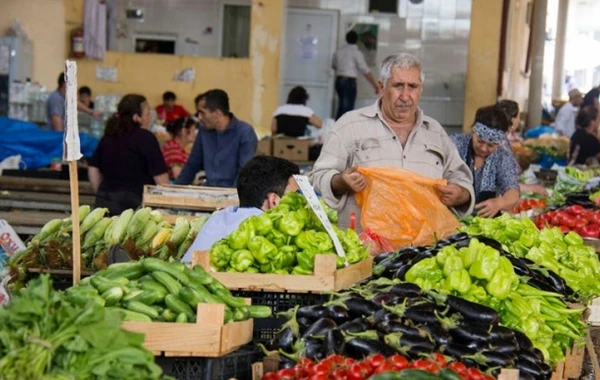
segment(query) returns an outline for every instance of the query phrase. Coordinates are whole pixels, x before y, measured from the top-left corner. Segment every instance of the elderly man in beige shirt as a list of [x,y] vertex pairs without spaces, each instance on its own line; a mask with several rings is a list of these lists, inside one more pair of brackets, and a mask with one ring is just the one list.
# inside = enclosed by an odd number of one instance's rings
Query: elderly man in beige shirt
[[357,167],[398,167],[433,178],[445,178],[449,185],[438,188],[443,203],[463,215],[472,212],[474,202],[473,179],[469,169],[459,156],[455,146],[441,125],[435,120],[424,115],[419,106],[424,80],[419,59],[409,54],[401,53],[386,58],[381,64],[379,85],[383,96],[371,106],[347,113],[337,121],[327,139],[311,174],[311,180],[316,190],[321,193],[326,203],[339,211],[340,227],[348,228],[352,212],[356,214],[357,230],[361,232],[360,221],[360,209],[356,203],[353,194],[364,189],[366,185],[364,177],[356,171]]

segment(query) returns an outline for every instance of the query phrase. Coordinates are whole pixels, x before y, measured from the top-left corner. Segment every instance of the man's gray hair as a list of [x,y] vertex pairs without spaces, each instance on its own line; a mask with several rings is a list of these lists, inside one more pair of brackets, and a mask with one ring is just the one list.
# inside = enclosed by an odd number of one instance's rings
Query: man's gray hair
[[380,66],[380,80],[383,84],[384,88],[388,80],[390,79],[391,75],[392,68],[397,68],[408,69],[415,68],[419,69],[421,83],[424,83],[424,74],[421,65],[421,61],[415,56],[411,54],[407,53],[397,53],[399,54],[394,54],[387,57],[383,60]]

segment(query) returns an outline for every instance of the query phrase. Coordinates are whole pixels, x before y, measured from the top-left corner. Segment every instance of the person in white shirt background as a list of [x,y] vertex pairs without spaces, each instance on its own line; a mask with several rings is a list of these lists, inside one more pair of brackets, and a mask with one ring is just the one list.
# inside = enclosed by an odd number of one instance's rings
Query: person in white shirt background
[[358,40],[358,34],[354,31],[349,31],[346,35],[346,40],[347,44],[336,51],[333,57],[332,67],[336,72],[335,90],[338,96],[338,108],[336,120],[340,118],[345,112],[354,110],[357,93],[357,85],[356,80],[359,74],[363,75],[375,90],[375,94],[379,95],[379,88],[376,81],[370,71],[363,54],[358,48],[357,44]]
[[557,114],[555,121],[555,128],[558,133],[563,136],[570,137],[574,134],[576,127],[575,119],[576,119],[578,108],[583,103],[583,94],[577,89],[573,89],[569,91],[569,101],[562,106]]
[[214,243],[226,237],[232,232],[246,219],[252,216],[258,216],[278,205],[281,198],[285,193],[297,191],[299,188],[293,176],[300,173],[298,165],[281,158],[266,156],[255,156],[241,170],[237,179],[237,190],[240,206],[232,206],[213,213],[204,225],[191,246],[182,259],[181,262],[191,262],[194,251],[209,250]]

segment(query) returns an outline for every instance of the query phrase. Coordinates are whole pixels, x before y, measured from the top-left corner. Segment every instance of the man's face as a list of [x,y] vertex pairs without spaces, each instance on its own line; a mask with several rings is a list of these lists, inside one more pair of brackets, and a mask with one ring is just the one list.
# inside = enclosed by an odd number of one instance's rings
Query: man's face
[[169,110],[173,109],[175,105],[175,101],[174,99],[170,99],[163,102],[164,107]]
[[91,96],[88,94],[83,94],[79,95],[79,101],[85,105],[88,106],[91,104]]
[[420,77],[420,70],[416,68],[407,69],[399,68],[392,68],[390,77],[385,85],[379,81],[379,85],[383,92],[381,108],[385,116],[395,122],[404,122],[410,120],[415,114],[418,107],[422,91],[422,83]]
[[580,93],[580,95],[576,95],[573,99],[573,102],[572,102],[574,106],[579,107],[583,102],[583,97]]
[[206,129],[213,130],[217,130],[219,125],[219,119],[218,110],[212,111],[205,106],[205,104],[202,104],[202,107],[198,108],[198,117],[202,122],[205,125]]

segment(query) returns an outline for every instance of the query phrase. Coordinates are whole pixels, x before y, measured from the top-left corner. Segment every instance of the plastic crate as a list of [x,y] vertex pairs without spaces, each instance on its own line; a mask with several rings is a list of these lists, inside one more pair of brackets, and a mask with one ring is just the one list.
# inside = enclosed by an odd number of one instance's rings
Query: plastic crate
[[252,364],[262,359],[263,355],[259,348],[253,345],[247,345],[234,352],[224,356],[215,358],[185,357],[169,357],[161,356],[155,358],[156,363],[162,368],[165,375],[174,377],[178,380],[226,380],[234,378],[238,380],[252,380]]
[[231,290],[232,294],[239,297],[248,298],[252,299],[252,305],[264,305],[272,307],[273,317],[261,319],[254,319],[253,341],[265,341],[271,339],[280,329],[287,319],[284,317],[276,317],[277,313],[286,311],[298,305],[301,307],[327,302],[330,298],[330,294],[304,293],[288,293],[239,291]]

